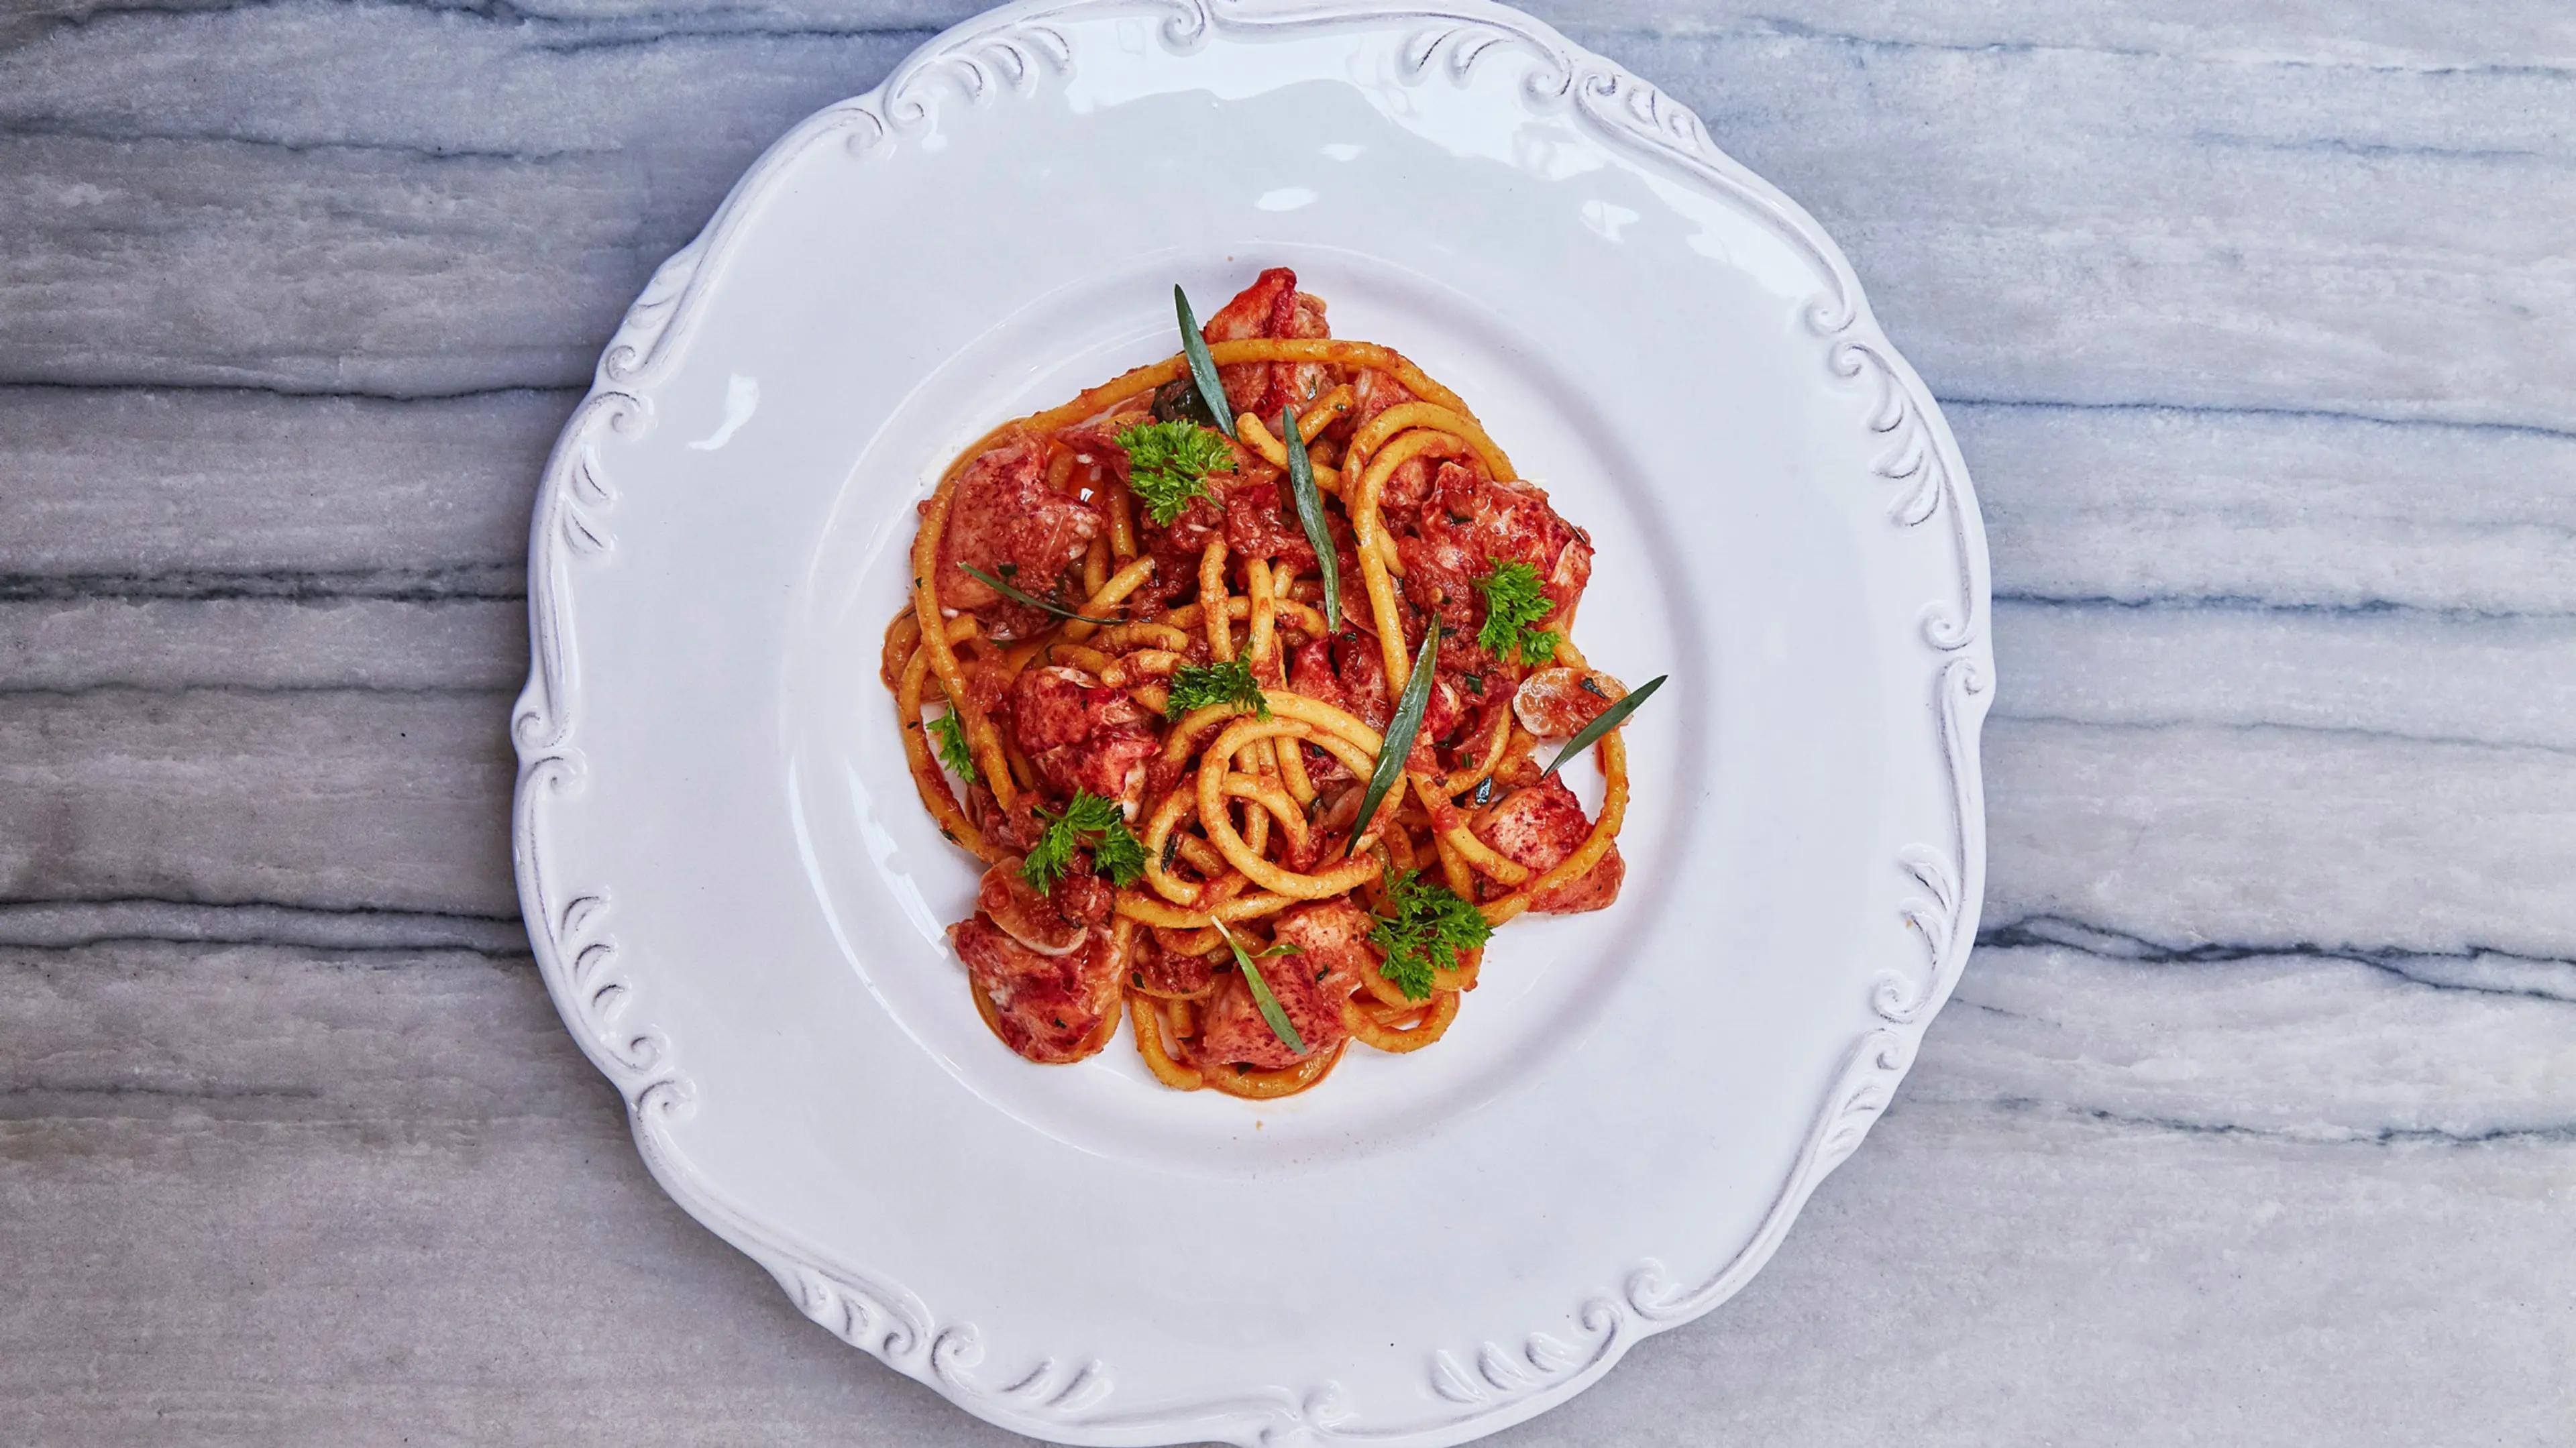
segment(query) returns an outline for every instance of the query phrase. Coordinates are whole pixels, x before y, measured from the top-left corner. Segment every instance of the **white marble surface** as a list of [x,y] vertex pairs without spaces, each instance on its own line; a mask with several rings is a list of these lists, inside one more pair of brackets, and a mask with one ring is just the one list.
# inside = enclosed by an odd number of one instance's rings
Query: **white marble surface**
[[[1750,1289],[1707,1321],[1647,1343],[1598,1389],[1497,1441],[1524,1444],[2535,1444],[2576,1442],[2576,260],[2576,15],[2555,0],[2480,3],[1617,0],[1535,8],[1700,109],[1720,142],[1818,213],[1954,419],[1989,510],[2003,686],[1987,739],[1993,844],[1987,935],[1903,1097]],[[966,1443],[1003,1439],[808,1325],[761,1273],[683,1218],[643,1176],[612,1094],[573,1052],[527,963],[505,857],[506,702],[523,669],[522,533],[537,464],[624,303],[770,137],[812,108],[861,89],[964,6],[935,0],[559,0],[471,5],[7,0],[0,31],[0,1438],[13,1444]]]

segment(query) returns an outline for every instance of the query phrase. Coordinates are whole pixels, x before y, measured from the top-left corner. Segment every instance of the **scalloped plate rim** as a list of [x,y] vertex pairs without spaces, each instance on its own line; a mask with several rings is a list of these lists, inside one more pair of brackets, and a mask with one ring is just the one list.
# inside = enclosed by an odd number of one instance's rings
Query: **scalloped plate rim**
[[[579,1047],[622,1092],[639,1152],[660,1186],[702,1223],[765,1267],[811,1319],[990,1423],[1066,1442],[1129,1444],[1218,1438],[1249,1442],[1355,1439],[1412,1444],[1457,1443],[1522,1422],[1597,1382],[1638,1340],[1705,1315],[1767,1262],[1815,1186],[1855,1149],[1909,1068],[1924,1030],[1955,984],[1975,934],[1984,870],[1984,819],[1976,738],[1993,688],[1986,547],[1970,481],[1947,426],[1920,380],[1881,334],[1845,257],[1802,208],[1720,152],[1688,109],[1531,17],[1485,0],[1421,7],[1332,0],[1280,5],[1206,0],[1023,0],[971,18],[922,45],[867,94],[826,108],[789,131],[749,168],[698,236],[662,264],[625,316],[546,465],[530,529],[531,676],[513,711],[512,739],[520,761],[512,818],[514,866],[540,974]],[[858,150],[928,116],[931,103],[911,93],[954,67],[970,100],[1037,59],[1018,48],[1063,43],[1043,23],[1052,17],[1113,12],[1155,18],[1166,50],[1187,53],[1223,31],[1373,25],[1410,27],[1427,69],[1449,45],[1448,64],[1462,75],[1491,44],[1522,44],[1548,55],[1562,81],[1558,99],[1613,99],[1627,109],[1625,145],[1659,145],[1739,201],[1766,208],[1831,274],[1841,295],[1817,300],[1805,318],[1844,376],[1875,378],[1883,394],[1872,427],[1890,438],[1880,475],[1904,489],[1890,516],[1907,529],[1941,518],[1956,551],[1957,597],[1927,604],[1922,634],[1941,659],[1935,711],[1957,818],[1951,847],[1911,846],[1901,861],[1928,897],[1907,910],[1929,956],[1921,981],[1884,980],[1872,1000],[1882,1023],[1855,1039],[1760,1227],[1714,1277],[1676,1287],[1652,1261],[1582,1301],[1576,1316],[1599,1341],[1572,1346],[1536,1333],[1518,1355],[1485,1343],[1471,1368],[1446,1346],[1429,1349],[1435,1389],[1461,1410],[1436,1422],[1358,1423],[1333,1384],[1217,1396],[1201,1408],[1134,1417],[1088,1413],[1108,1392],[1100,1363],[1056,1364],[998,1389],[974,1381],[981,1343],[972,1324],[939,1325],[919,1298],[742,1213],[659,1134],[657,1122],[691,1098],[659,1029],[623,1025],[615,940],[599,929],[606,890],[566,891],[549,875],[538,817],[547,799],[580,781],[577,685],[565,668],[564,578],[568,556],[607,545],[592,516],[617,498],[589,454],[596,431],[629,428],[646,407],[639,385],[685,334],[701,280],[766,181],[807,146],[837,134]]]

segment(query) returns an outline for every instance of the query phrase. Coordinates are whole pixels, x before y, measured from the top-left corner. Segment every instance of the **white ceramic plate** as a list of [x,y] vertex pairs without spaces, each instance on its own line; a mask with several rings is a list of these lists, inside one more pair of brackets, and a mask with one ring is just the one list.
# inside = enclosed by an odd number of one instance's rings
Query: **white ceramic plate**
[[[1704,1313],[1743,1284],[1889,1098],[1973,939],[1984,859],[1975,742],[1991,676],[1984,546],[1967,476],[1930,398],[1881,336],[1842,257],[1800,209],[1716,151],[1696,119],[1642,82],[1510,9],[1082,1],[1001,9],[935,40],[872,94],[818,114],[775,145],[632,308],[548,468],[532,535],[533,675],[518,712],[517,868],[541,968],[575,1037],[628,1098],[642,1155],[677,1201],[768,1268],[816,1321],[994,1423],[1075,1443],[1320,1439],[1454,1443],[1518,1421],[1581,1390],[1643,1336]],[[875,656],[903,590],[915,502],[953,451],[990,426],[1172,349],[1171,283],[1209,308],[1278,262],[1330,301],[1335,334],[1393,344],[1464,395],[1599,550],[1581,629],[1593,659],[1627,680],[1673,676],[1629,729],[1638,793],[1623,840],[1630,883],[1611,911],[1510,925],[1449,1037],[1413,1057],[1356,1051],[1322,1090],[1268,1105],[1153,1085],[1126,1042],[1075,1068],[1028,1065],[984,1031],[940,932],[971,900],[973,863],[939,838],[909,787]]]

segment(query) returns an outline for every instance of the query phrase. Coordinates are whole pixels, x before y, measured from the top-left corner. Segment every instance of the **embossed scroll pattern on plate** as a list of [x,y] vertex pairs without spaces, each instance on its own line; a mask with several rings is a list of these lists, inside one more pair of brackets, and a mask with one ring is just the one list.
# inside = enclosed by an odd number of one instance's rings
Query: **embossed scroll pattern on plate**
[[[780,141],[747,174],[701,236],[658,268],[601,358],[596,386],[568,423],[543,475],[531,537],[532,674],[512,720],[520,760],[513,847],[538,961],[551,994],[588,1055],[625,1095],[639,1146],[658,1178],[692,1211],[765,1266],[808,1316],[845,1340],[1003,1424],[1046,1435],[1220,1437],[1241,1441],[1453,1441],[1519,1419],[1597,1379],[1637,1338],[1703,1314],[1737,1291],[1770,1256],[1816,1183],[1855,1149],[1910,1065],[1924,1026],[1955,983],[1968,951],[1983,870],[1983,811],[1974,743],[1990,689],[1983,534],[1958,455],[1918,379],[1885,342],[1842,255],[1803,211],[1717,150],[1698,118],[1652,86],[1531,19],[1497,6],[1392,8],[1330,0],[1284,9],[1178,0],[1083,0],[1006,7],[948,34],[905,62],[873,93],[818,112]],[[1527,64],[1520,91],[1531,109],[1575,117],[1608,143],[1648,154],[1751,210],[1806,253],[1831,284],[1802,309],[1830,375],[1873,394],[1869,426],[1886,441],[1876,467],[1892,527],[1939,533],[1951,557],[1953,589],[1922,607],[1919,639],[1937,657],[1932,697],[1953,801],[1950,837],[1907,845],[1889,865],[1919,887],[1902,920],[1924,947],[1920,972],[1882,974],[1869,994],[1875,1025],[1851,1042],[1796,1161],[1754,1234],[1715,1275],[1680,1282],[1650,1259],[1572,1305],[1577,1336],[1535,1330],[1518,1342],[1418,1347],[1437,1416],[1372,1416],[1335,1382],[1251,1391],[1166,1412],[1122,1413],[1110,1365],[1078,1356],[993,1365],[974,1323],[941,1321],[913,1291],[838,1262],[739,1211],[695,1171],[666,1129],[692,1109],[684,1052],[662,1028],[631,1019],[608,883],[559,880],[546,852],[545,812],[584,787],[568,589],[571,571],[614,551],[618,492],[601,467],[600,443],[654,427],[649,388],[686,338],[708,273],[766,185],[810,146],[835,142],[862,156],[933,128],[942,104],[996,105],[1080,64],[1066,21],[1106,14],[1141,17],[1167,52],[1185,57],[1236,32],[1397,28],[1406,81],[1463,80],[1508,54]]]

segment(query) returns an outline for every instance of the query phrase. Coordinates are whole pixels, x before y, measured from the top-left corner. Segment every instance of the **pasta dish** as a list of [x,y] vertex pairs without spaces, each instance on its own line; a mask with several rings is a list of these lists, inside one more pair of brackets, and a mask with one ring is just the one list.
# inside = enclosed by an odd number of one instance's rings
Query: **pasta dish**
[[[1570,634],[1593,564],[1592,540],[1520,476],[1468,404],[1389,347],[1331,337],[1324,303],[1273,267],[1199,326],[1176,287],[1182,350],[992,431],[955,458],[920,509],[909,604],[887,628],[881,664],[920,798],[947,837],[986,863],[971,914],[948,930],[975,1008],[1002,1043],[1033,1062],[1072,1063],[1106,1048],[1125,1021],[1147,1068],[1166,1085],[1268,1099],[1316,1086],[1353,1045],[1406,1053],[1440,1040],[1478,980],[1489,935],[1518,914],[1602,910],[1617,897],[1625,867],[1616,842],[1630,789],[1620,726],[1662,679],[1633,692],[1588,664]],[[1598,812],[1589,812],[1556,768],[1589,750],[1604,781]]]

